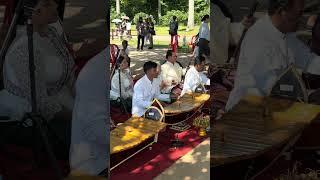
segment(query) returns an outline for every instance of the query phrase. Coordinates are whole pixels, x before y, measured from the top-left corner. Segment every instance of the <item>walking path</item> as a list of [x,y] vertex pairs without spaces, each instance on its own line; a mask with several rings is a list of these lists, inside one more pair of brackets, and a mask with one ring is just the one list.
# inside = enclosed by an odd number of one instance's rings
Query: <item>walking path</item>
[[207,138],[206,140],[201,143],[195,148],[191,151],[182,157],[177,161],[169,168],[157,177],[156,176],[155,180],[199,180],[210,179],[210,138]]

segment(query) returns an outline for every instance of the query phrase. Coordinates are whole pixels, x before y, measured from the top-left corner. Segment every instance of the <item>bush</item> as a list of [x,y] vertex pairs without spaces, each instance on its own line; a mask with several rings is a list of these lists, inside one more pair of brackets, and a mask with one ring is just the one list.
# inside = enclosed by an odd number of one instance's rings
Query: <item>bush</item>
[[[138,22],[139,17],[142,17],[143,19],[144,20],[150,16],[150,15],[143,12],[138,12],[140,13],[135,14],[134,19],[132,23],[135,24]],[[154,16],[152,19],[155,24]]]
[[187,23],[188,17],[188,13],[182,11],[176,10],[171,10],[173,11],[168,11],[166,15],[162,16],[161,15],[160,21],[160,25],[167,26],[168,26],[173,16],[176,16],[179,23],[179,24],[183,24],[186,25]]

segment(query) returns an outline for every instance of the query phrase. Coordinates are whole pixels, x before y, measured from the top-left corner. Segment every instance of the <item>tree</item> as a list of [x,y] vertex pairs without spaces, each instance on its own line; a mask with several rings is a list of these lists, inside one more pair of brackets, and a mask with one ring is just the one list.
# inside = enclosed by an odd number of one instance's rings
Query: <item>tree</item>
[[187,25],[188,29],[193,29],[194,27],[194,0],[189,0],[189,4],[188,17],[188,21]]
[[158,0],[158,21],[160,21],[161,17],[161,0]]
[[120,13],[120,0],[116,0],[116,12],[118,16]]

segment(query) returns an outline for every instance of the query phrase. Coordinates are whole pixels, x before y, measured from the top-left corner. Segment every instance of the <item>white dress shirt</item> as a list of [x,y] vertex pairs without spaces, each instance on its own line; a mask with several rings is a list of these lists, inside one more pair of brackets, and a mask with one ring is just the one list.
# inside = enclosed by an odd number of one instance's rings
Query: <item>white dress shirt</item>
[[202,23],[199,30],[199,39],[205,39],[209,41],[210,41],[210,31],[208,23],[202,22]]
[[242,33],[244,29],[244,26],[240,23],[231,23],[229,18],[224,16],[224,15],[218,6],[212,3],[211,2],[211,6],[213,6],[212,27],[211,35],[213,39],[210,43],[210,47],[213,47],[213,55],[211,59],[210,57],[211,63],[224,64],[228,59],[228,50],[230,45],[236,45],[240,39]]
[[76,98],[72,120],[72,128],[70,152],[70,162],[71,170],[81,172],[92,175],[97,175],[107,168],[109,156],[109,143],[107,119],[109,116],[107,113],[107,95],[106,91],[107,87],[107,80],[105,71],[107,67],[106,61],[105,60],[109,54],[109,48],[107,48],[100,53],[88,62],[81,71],[76,82]]
[[175,81],[176,83],[180,83],[182,78],[182,76],[185,72],[185,69],[184,69],[177,63],[172,64],[172,63],[168,61],[162,65],[161,66],[161,75],[162,79],[168,86],[161,91],[164,93],[170,93],[171,89],[175,86],[173,84],[172,86],[172,81]]
[[[132,98],[133,92],[133,80],[128,73],[129,72],[122,72],[120,73],[121,81],[121,97],[125,99],[130,98]],[[112,78],[111,85],[110,98],[113,100],[117,100],[119,96],[120,98],[119,85],[119,72],[117,69],[116,71],[113,77]]]
[[290,64],[294,64],[296,68],[316,74],[320,74],[320,58],[311,52],[311,50],[299,40],[296,38],[295,33],[285,34],[281,33],[272,23],[271,18],[267,15],[255,23],[248,31],[242,43],[234,89],[232,91],[226,106],[227,111],[237,104],[241,98],[247,94],[251,94],[261,96],[268,96],[278,77],[288,68]]
[[135,115],[140,117],[144,115],[145,111],[152,105],[152,102],[154,98],[158,99],[161,101],[170,101],[170,95],[168,94],[161,94],[160,89],[159,82],[157,81],[150,81],[146,75],[145,74],[142,78],[137,81],[134,87],[134,90],[132,102],[132,115]]
[[193,65],[188,71],[186,74],[183,86],[183,89],[181,95],[182,96],[186,93],[190,93],[195,91],[197,87],[201,84],[210,85],[210,81],[203,72],[198,72]]

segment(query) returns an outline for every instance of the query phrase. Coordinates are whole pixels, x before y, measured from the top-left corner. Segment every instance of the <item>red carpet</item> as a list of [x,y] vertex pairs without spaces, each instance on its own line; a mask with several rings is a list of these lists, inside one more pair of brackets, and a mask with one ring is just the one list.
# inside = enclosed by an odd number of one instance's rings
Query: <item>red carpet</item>
[[[51,167],[47,162],[46,156],[41,155],[41,165],[37,168],[32,165],[33,161],[33,154],[31,148],[20,147],[13,145],[7,145],[2,149],[9,153],[0,152],[0,173],[3,179],[6,180],[55,180],[55,175],[54,177],[53,171]],[[69,173],[69,166],[67,161],[59,161],[59,164],[65,176]]]
[[[158,143],[157,143],[152,146],[152,150],[146,149],[130,159],[118,167],[114,169],[111,173],[111,180],[122,180],[129,179],[150,180],[154,178],[160,174],[168,168],[180,158],[186,154],[202,142],[206,138],[199,138],[198,133],[195,129],[190,129],[186,131],[179,134],[179,139],[185,143],[184,147],[179,148],[175,150],[170,148],[170,140],[174,136],[174,131],[168,129],[159,135]],[[111,156],[111,161],[113,160]]]

